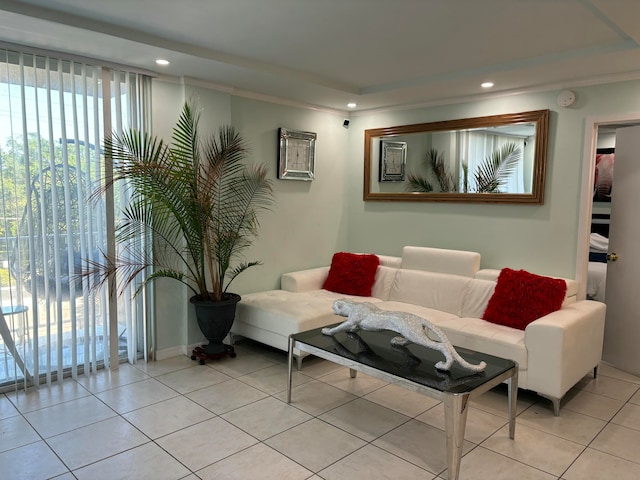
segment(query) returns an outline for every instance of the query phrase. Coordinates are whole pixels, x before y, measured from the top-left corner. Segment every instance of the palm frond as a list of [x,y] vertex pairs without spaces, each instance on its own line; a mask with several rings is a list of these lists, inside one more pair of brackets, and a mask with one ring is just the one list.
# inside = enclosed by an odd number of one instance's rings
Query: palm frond
[[426,179],[416,174],[410,173],[407,177],[407,185],[406,190],[413,192],[433,192],[433,187],[430,182]]
[[[116,241],[120,247],[118,258],[88,263],[83,276],[100,285],[117,273],[119,291],[137,281],[141,272],[148,273],[146,284],[162,277],[177,280],[205,299],[220,300],[229,284],[239,273],[260,262],[242,263],[231,271],[231,265],[241,259],[241,254],[252,242],[258,234],[258,213],[273,206],[272,184],[264,165],[246,166],[248,149],[242,136],[231,126],[223,126],[203,142],[199,132],[199,114],[186,102],[172,133],[172,144],[168,145],[162,140],[133,129],[105,140],[105,149],[112,159],[114,171],[113,178],[97,189],[94,195],[97,199],[119,182],[130,194],[129,204],[121,210],[121,219],[116,230]],[[145,239],[150,237],[155,241],[152,255]],[[229,278],[225,288],[225,278]]]
[[426,158],[427,163],[436,177],[441,191],[444,192],[456,191],[454,178],[450,172],[444,158],[444,153],[439,153],[437,149],[431,148],[428,152]]
[[479,193],[494,192],[499,192],[500,188],[505,184],[509,177],[515,170],[523,157],[521,148],[516,143],[507,143],[487,156],[481,165],[478,166],[474,176],[476,184],[476,190]]

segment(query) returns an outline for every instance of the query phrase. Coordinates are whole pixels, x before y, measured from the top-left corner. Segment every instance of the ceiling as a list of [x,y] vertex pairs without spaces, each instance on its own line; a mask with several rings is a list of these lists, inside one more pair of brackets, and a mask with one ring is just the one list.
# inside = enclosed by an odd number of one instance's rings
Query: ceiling
[[[100,59],[168,75],[200,80],[241,95],[270,98],[346,112],[348,102],[357,102],[356,112],[413,105],[426,105],[531,91],[549,90],[640,78],[640,0],[193,0],[0,0],[0,41]],[[155,65],[156,58],[164,58],[172,62],[166,68]],[[490,91],[479,86],[485,80],[496,83]]]

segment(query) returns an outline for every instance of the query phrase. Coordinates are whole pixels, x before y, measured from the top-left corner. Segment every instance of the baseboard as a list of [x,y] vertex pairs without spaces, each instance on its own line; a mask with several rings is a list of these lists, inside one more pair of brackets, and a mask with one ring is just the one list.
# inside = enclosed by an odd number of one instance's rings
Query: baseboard
[[187,351],[191,352],[191,350],[187,350],[187,346],[181,345],[159,350],[156,351],[156,357],[155,355],[157,361],[163,360],[174,357],[183,355],[187,355]]

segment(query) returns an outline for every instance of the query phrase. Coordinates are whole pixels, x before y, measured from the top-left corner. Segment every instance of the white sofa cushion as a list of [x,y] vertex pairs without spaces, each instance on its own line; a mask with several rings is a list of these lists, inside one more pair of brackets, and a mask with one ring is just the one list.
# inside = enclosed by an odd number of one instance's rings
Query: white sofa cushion
[[258,328],[273,332],[282,332],[295,333],[323,326],[341,321],[341,317],[333,315],[331,307],[334,301],[340,298],[348,298],[358,301],[380,302],[378,298],[352,296],[330,292],[325,290],[297,293],[281,290],[272,290],[263,292],[242,295],[242,299],[237,305],[236,320]]
[[404,246],[402,256],[402,269],[407,269],[428,271],[432,272],[459,275],[473,278],[480,268],[480,254],[476,252],[453,250],[426,247]]
[[281,276],[281,289],[291,292],[304,292],[314,290],[321,289],[328,275],[330,267],[328,266],[324,266],[290,273],[286,273]]
[[482,318],[488,304],[488,303],[494,292],[496,287],[496,281],[474,279],[469,282],[467,291],[463,299],[461,315],[463,317]]
[[388,300],[407,303],[440,310],[459,316],[462,312],[462,303],[469,284],[473,280],[467,277],[422,271],[399,269],[396,274]]
[[374,284],[372,288],[371,296],[383,300],[388,300],[392,286],[394,282],[398,269],[380,265],[377,270]]
[[391,312],[402,312],[414,314],[429,321],[435,325],[439,325],[449,320],[458,318],[456,315],[439,310],[421,306],[401,302],[391,301],[376,303],[377,307],[383,310]]
[[524,370],[528,369],[528,358],[524,331],[500,325],[495,324],[476,318],[465,317],[450,319],[438,325],[447,336],[454,346],[458,346],[516,361],[519,365],[519,369]]
[[401,257],[382,255],[377,255],[379,259],[381,267],[382,266],[383,266],[395,268],[400,268],[402,263],[402,259]]

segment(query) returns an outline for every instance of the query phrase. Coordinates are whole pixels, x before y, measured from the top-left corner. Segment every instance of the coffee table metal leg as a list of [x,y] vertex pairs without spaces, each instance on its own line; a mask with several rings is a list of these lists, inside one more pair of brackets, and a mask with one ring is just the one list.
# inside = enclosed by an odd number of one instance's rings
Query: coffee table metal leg
[[294,351],[294,345],[295,341],[291,335],[289,338],[288,362],[288,369],[287,392],[287,403],[291,402],[292,378],[294,357],[293,353]]
[[448,480],[458,480],[462,451],[469,399],[469,394],[444,394],[443,401],[445,412],[445,427],[447,455]]
[[515,436],[515,427],[517,408],[518,377],[518,368],[516,364],[514,375],[507,380],[508,388],[509,414],[509,435],[512,440]]

